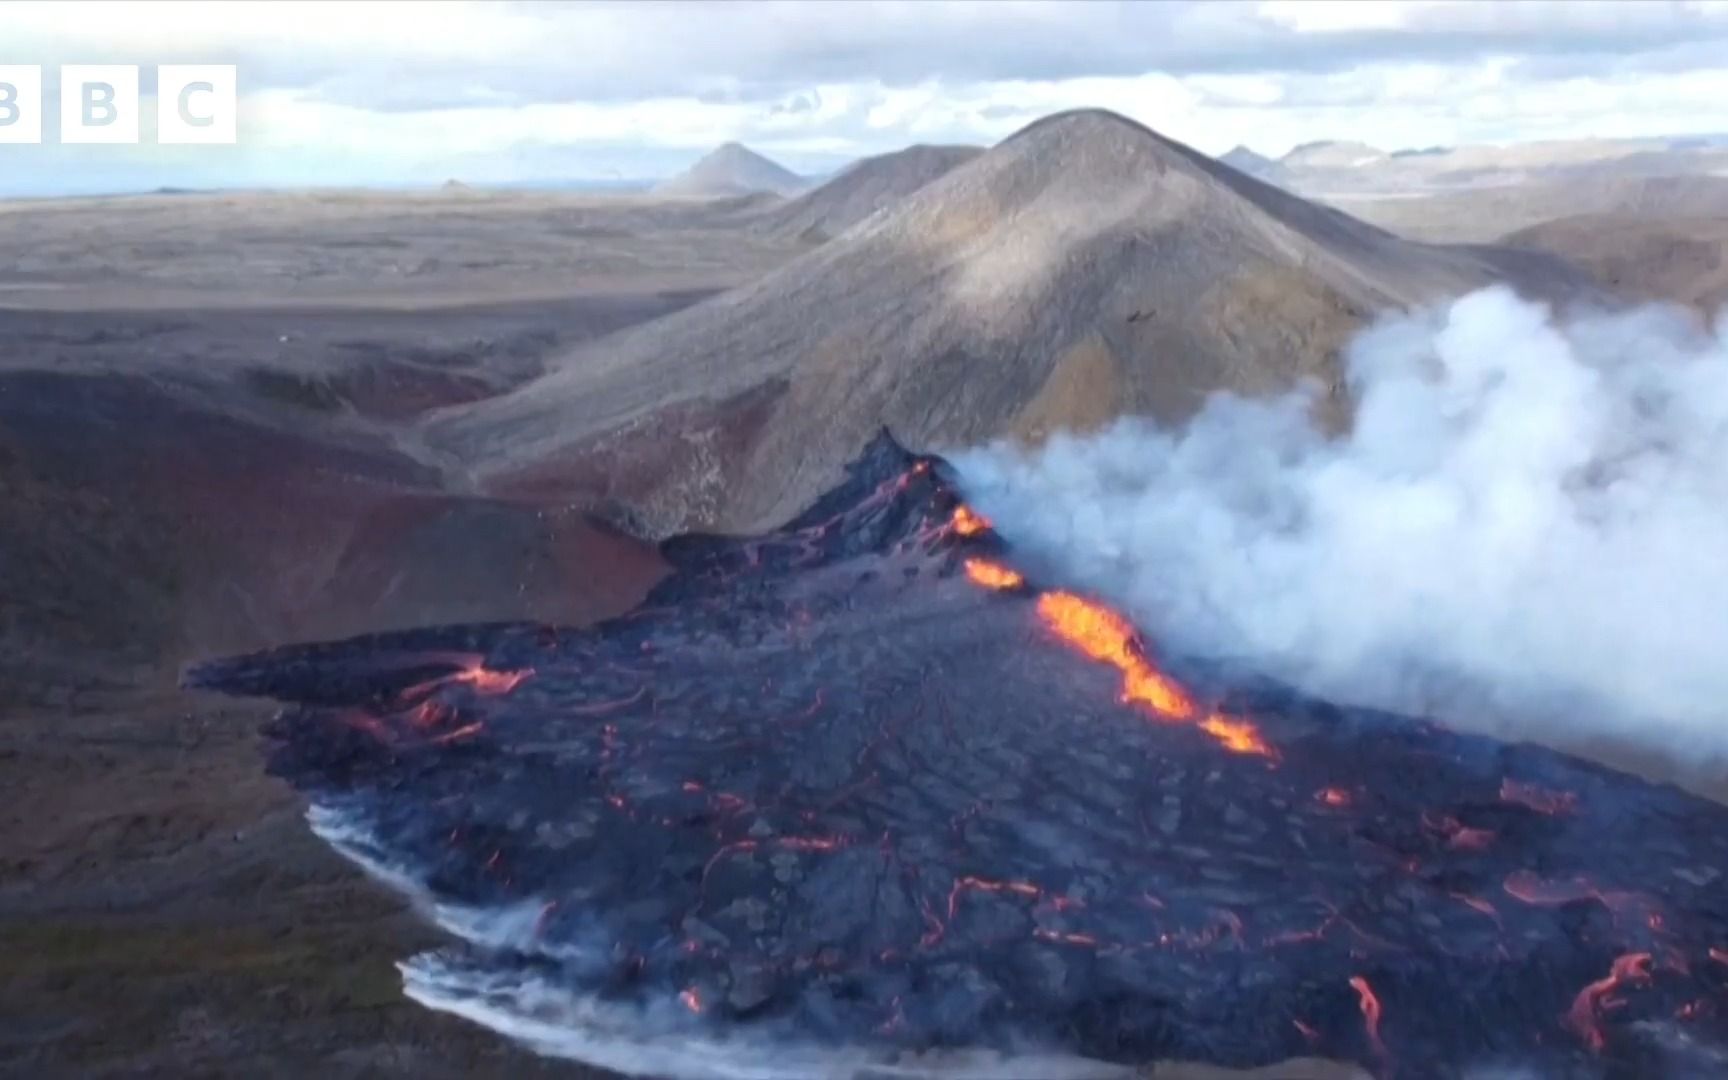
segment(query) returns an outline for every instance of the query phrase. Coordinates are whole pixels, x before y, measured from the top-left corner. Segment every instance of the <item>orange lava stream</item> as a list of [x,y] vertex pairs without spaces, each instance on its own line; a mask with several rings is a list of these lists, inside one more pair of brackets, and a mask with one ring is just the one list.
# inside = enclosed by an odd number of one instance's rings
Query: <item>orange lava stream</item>
[[956,507],[951,522],[952,529],[961,537],[971,537],[987,530],[992,526],[988,519],[978,514],[964,503]]
[[1380,1034],[1380,1028],[1382,1017],[1382,1005],[1365,977],[1353,975],[1347,982],[1358,994],[1360,1010],[1363,1016],[1367,1035],[1375,1053],[1384,1060],[1388,1055]]
[[1038,597],[1037,614],[1056,634],[1094,660],[1109,663],[1123,673],[1122,701],[1144,704],[1162,716],[1178,721],[1192,721],[1232,752],[1272,756],[1272,751],[1251,722],[1215,713],[1203,715],[1182,687],[1155,668],[1135,645],[1135,630],[1125,619],[1108,608],[1064,591],[1049,591]]
[[1159,712],[1178,719],[1192,719],[1197,713],[1196,707],[1183,690],[1142,658],[1132,644],[1135,631],[1129,623],[1111,610],[1070,593],[1054,591],[1039,596],[1037,613],[1057,634],[1094,660],[1108,663],[1122,671],[1124,679],[1122,695],[1125,700],[1146,704]]
[[960,897],[964,892],[972,890],[995,893],[1007,893],[1033,899],[1038,898],[1042,892],[1039,886],[1031,882],[1019,881],[1001,881],[971,876],[964,876],[957,879],[951,888],[947,904],[947,914],[950,922],[955,917]]
[[531,668],[507,671],[490,669],[484,666],[482,656],[463,655],[455,659],[462,665],[459,670],[410,687],[401,693],[406,697],[416,697],[431,693],[446,684],[459,683],[470,685],[477,693],[490,696],[508,694],[535,673]]
[[1271,748],[1266,744],[1253,724],[1247,721],[1213,713],[1200,720],[1199,727],[1212,736],[1232,752],[1272,757]]
[[1609,995],[1626,983],[1642,983],[1650,979],[1652,956],[1647,953],[1629,953],[1615,959],[1608,975],[1587,985],[1577,996],[1567,1014],[1567,1023],[1585,1042],[1592,1051],[1600,1052],[1606,1044],[1606,1037],[1600,1023],[1600,1015],[1603,1008],[1609,1004]]
[[463,670],[452,676],[453,681],[469,683],[479,692],[485,694],[502,694],[510,692],[534,673],[531,669],[511,671],[495,671],[477,665]]
[[1024,585],[1025,579],[1021,574],[1009,568],[983,559],[972,558],[965,561],[964,570],[968,578],[974,583],[987,588],[998,590],[1014,589]]

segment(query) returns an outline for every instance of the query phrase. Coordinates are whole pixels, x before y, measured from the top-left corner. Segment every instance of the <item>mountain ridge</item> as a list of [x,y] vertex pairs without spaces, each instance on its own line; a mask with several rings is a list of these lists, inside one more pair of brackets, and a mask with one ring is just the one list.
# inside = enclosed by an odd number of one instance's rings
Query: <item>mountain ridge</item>
[[1217,389],[1264,395],[1312,378],[1328,388],[1328,409],[1347,410],[1337,352],[1373,312],[1431,302],[1503,279],[1539,295],[1566,295],[1586,287],[1556,261],[1539,255],[1416,244],[1266,184],[1117,114],[1085,109],[1041,119],[827,243],[757,281],[566,356],[551,374],[515,393],[432,419],[425,435],[500,493],[528,490],[629,505],[636,525],[656,535],[686,527],[741,529],[775,518],[819,488],[884,422],[909,446],[932,448],[1090,427],[1131,411],[1179,423]]
[[983,148],[971,146],[915,144],[902,150],[858,160],[821,185],[801,194],[769,212],[766,224],[772,231],[818,241],[836,236],[984,152]]

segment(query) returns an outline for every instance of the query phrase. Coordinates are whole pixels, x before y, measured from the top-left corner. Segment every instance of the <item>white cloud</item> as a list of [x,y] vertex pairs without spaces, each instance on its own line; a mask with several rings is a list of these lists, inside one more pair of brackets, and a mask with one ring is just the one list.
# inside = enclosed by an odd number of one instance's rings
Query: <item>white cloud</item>
[[[1728,100],[1728,5],[1619,3],[1050,3],[1014,3],[682,4],[134,3],[10,3],[0,59],[9,62],[237,62],[248,121],[238,153],[174,160],[176,183],[397,182],[484,164],[491,180],[517,175],[660,175],[722,140],[741,139],[807,169],[919,141],[989,142],[1054,109],[1091,105],[1113,108],[1211,153],[1241,142],[1271,154],[1313,139],[1352,138],[1395,147],[1608,134],[1713,132],[1725,126],[1715,102]],[[0,190],[47,189],[74,182],[64,152],[7,152]],[[113,151],[76,176],[105,175],[129,161],[167,162],[165,154]]]

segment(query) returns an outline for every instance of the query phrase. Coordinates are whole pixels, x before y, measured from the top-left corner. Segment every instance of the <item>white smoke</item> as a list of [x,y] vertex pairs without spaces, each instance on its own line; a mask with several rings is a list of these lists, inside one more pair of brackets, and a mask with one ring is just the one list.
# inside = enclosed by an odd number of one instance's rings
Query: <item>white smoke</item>
[[1021,1076],[1050,1080],[1131,1080],[1142,1073],[1130,1067],[1058,1054],[1010,1053],[981,1049],[917,1053],[859,1046],[829,1046],[799,1041],[795,1034],[772,1026],[732,1028],[696,1025],[681,1004],[621,1005],[559,986],[520,971],[495,972],[437,954],[424,954],[401,964],[406,995],[427,1007],[457,1015],[514,1039],[545,1056],[572,1059],[626,1075],[684,1080],[1000,1080]]
[[1350,433],[1330,439],[1311,424],[1312,392],[1260,403],[1219,396],[1180,432],[1129,419],[1090,437],[1057,437],[1035,452],[999,445],[955,457],[970,496],[1016,546],[1055,575],[1119,602],[1168,650],[1237,660],[1331,698],[1439,716],[1465,726],[1515,726],[1518,734],[1639,742],[1715,756],[1728,746],[1728,344],[1671,308],[1561,316],[1498,287],[1473,294],[1440,309],[1389,318],[1359,334],[1346,356],[1357,413]]
[[552,982],[512,962],[491,964],[493,955],[535,956],[571,965],[612,966],[612,942],[597,935],[589,942],[548,943],[536,930],[545,906],[532,898],[490,908],[438,903],[415,870],[391,857],[358,808],[332,799],[309,806],[307,817],[314,833],[373,878],[406,898],[422,914],[473,950],[424,952],[398,964],[406,996],[426,1007],[456,1015],[500,1033],[545,1056],[570,1059],[625,1075],[684,1080],[1000,1080],[1005,1077],[1039,1077],[1048,1080],[1130,1080],[1140,1072],[1130,1067],[1033,1047],[961,1049],[917,1052],[862,1045],[822,1045],[803,1040],[783,1025],[762,1023],[735,1030],[699,1022],[681,1000],[618,1002]]

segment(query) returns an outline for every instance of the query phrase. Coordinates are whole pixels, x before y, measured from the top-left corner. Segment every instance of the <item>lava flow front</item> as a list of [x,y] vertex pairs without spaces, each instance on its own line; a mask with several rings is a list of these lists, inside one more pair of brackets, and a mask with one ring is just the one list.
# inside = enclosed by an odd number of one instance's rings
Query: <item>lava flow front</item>
[[[1334,707],[1268,684],[1174,677],[1203,667],[1161,664],[1123,616],[1096,600],[1032,580],[988,522],[961,502],[945,462],[910,455],[883,437],[853,467],[847,481],[782,530],[755,538],[679,537],[662,546],[675,571],[636,612],[583,631],[515,624],[415,630],[212,662],[188,672],[189,683],[293,703],[272,725],[272,769],[309,794],[320,834],[395,885],[429,896],[462,946],[405,964],[412,995],[558,1052],[597,1059],[595,1025],[682,1040],[764,1033],[763,1046],[831,1047],[876,1062],[935,1048],[1010,1046],[1130,1065],[1173,1058],[1243,1066],[1314,1055],[1354,1060],[1379,1076],[1458,1076],[1477,1068],[1533,1069],[1541,1076],[1707,1076],[1728,1015],[1728,809],[1540,748],[1459,735],[1407,718]],[[695,1056],[655,1071],[713,1073]]]

